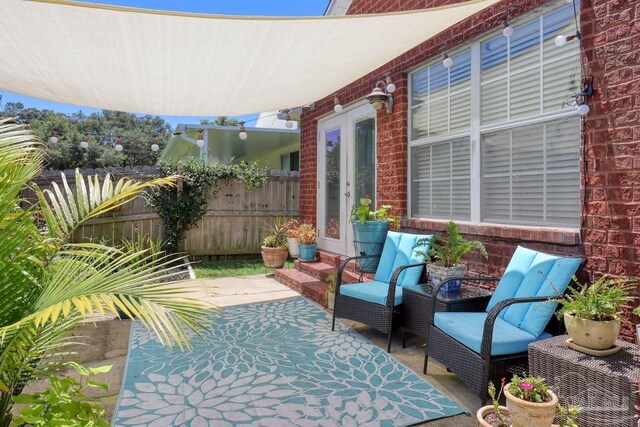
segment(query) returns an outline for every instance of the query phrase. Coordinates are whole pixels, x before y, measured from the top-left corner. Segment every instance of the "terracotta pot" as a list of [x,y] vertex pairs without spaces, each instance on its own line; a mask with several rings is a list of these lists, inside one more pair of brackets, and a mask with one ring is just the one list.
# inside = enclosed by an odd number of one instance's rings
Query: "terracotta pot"
[[[477,418],[478,426],[485,427],[493,427],[492,425],[484,421],[484,417],[494,412],[494,407],[490,405],[482,407],[477,411],[476,416]],[[504,406],[500,406],[500,410],[504,413],[508,413],[508,409]]]
[[614,346],[620,332],[621,320],[617,318],[609,321],[595,321],[574,316],[573,313],[565,313],[564,320],[569,336],[572,338],[574,343],[580,346],[595,350],[605,350]]
[[517,398],[507,391],[510,383],[504,386],[503,392],[506,399],[506,403],[512,422],[512,427],[550,427],[556,414],[556,409],[558,402],[557,396],[551,390],[547,391],[551,399],[547,402],[541,403],[530,402]]
[[[445,267],[432,263],[427,264],[427,269],[431,283],[434,289],[449,278],[464,277],[467,271],[467,266],[462,264],[456,265],[452,267]],[[453,281],[448,283],[441,288],[440,292],[452,294],[460,292],[461,284],[461,280]]]
[[289,248],[289,253],[292,259],[293,258],[298,258],[300,255],[300,253],[297,239],[293,238],[287,237],[287,240]]
[[270,247],[262,246],[261,251],[262,258],[264,263],[267,268],[282,268],[287,260],[288,254],[288,248],[274,248]]

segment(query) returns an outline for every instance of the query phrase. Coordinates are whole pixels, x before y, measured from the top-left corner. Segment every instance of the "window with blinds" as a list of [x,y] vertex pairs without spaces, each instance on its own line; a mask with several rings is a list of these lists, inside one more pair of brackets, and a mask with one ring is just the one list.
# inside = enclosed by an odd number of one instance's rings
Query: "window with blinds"
[[[580,77],[579,44],[574,42],[558,48],[554,43],[555,36],[575,32],[573,5],[557,2],[560,6],[545,10],[520,23],[511,23],[515,31],[511,38],[504,37],[501,32],[466,46],[451,56],[454,65],[447,70],[440,59],[411,73],[410,120],[410,213],[412,217],[467,220],[478,222],[540,226],[579,227],[580,189],[579,153],[581,124],[574,105],[567,100],[579,90]],[[471,177],[480,177],[479,184],[471,185]],[[472,85],[472,69],[477,73]],[[478,111],[478,117],[472,117],[472,111]]]

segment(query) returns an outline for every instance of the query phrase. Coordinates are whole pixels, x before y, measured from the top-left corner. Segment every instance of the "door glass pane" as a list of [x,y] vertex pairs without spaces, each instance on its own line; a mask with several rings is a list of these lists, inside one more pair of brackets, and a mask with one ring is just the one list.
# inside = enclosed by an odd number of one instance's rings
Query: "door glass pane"
[[325,160],[326,180],[325,215],[325,237],[337,239],[340,239],[340,214],[342,207],[342,198],[340,194],[341,180],[341,155],[340,151],[341,137],[341,132],[339,128],[325,132],[325,147],[326,153]]
[[369,197],[372,201],[372,206],[375,206],[375,125],[375,121],[372,117],[355,123],[355,170],[354,203],[359,203],[360,198]]

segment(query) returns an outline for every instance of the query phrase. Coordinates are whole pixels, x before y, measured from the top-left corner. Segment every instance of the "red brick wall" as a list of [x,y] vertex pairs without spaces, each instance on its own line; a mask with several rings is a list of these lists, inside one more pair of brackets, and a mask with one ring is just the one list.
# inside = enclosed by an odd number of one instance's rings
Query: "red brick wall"
[[[464,229],[468,236],[485,241],[491,257],[487,261],[472,256],[468,259],[471,271],[481,274],[501,274],[517,244],[553,252],[586,255],[588,262],[583,274],[585,278],[604,273],[615,275],[640,276],[640,0],[582,0],[580,13],[583,53],[588,73],[594,77],[596,93],[588,101],[592,111],[585,117],[583,141],[586,154],[585,199],[582,233],[559,233],[555,230],[515,227],[468,226]],[[379,203],[389,203],[399,207],[399,213],[406,216],[407,200],[407,70],[441,54],[441,46],[453,47],[498,27],[498,17],[506,15],[513,18],[545,4],[547,0],[503,1],[438,35],[340,90],[338,96],[343,105],[362,99],[388,71],[397,85],[394,110],[389,116],[385,111],[378,114],[377,189]],[[306,110],[302,117],[301,152],[301,212],[303,220],[315,222],[316,208],[316,155],[317,119],[331,112],[333,106],[332,97],[318,101],[315,110]],[[423,8],[455,3],[451,0],[354,0],[348,14],[374,13]],[[403,220],[404,229],[426,233],[443,229],[443,222],[423,220]],[[631,323],[626,323],[624,332],[627,337],[632,336]]]

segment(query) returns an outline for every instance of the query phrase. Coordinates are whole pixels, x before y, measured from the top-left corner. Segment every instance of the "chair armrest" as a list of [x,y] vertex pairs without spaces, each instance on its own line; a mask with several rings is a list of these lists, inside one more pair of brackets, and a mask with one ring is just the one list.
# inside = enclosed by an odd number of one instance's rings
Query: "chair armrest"
[[388,307],[392,307],[395,305],[393,304],[395,297],[395,290],[397,281],[401,273],[405,270],[409,268],[418,267],[424,267],[428,264],[425,262],[417,263],[404,265],[397,268],[393,273],[389,282],[389,286],[387,299],[386,303]]
[[338,268],[336,286],[336,294],[339,294],[339,289],[342,283],[342,275],[344,270],[349,262],[354,260],[365,259],[380,258],[382,255],[362,255],[358,256],[349,257],[342,262]]
[[561,298],[557,295],[553,296],[542,296],[532,297],[514,298],[506,299],[499,302],[490,310],[485,321],[481,347],[481,356],[486,360],[490,357],[491,353],[493,331],[494,325],[501,311],[512,305],[522,303],[547,302]]
[[444,285],[451,281],[462,280],[468,282],[476,282],[499,281],[501,277],[482,277],[464,277],[450,278],[438,285],[432,294],[432,304],[430,324],[434,324],[434,318],[436,310],[437,296]]

